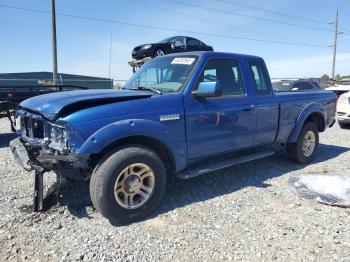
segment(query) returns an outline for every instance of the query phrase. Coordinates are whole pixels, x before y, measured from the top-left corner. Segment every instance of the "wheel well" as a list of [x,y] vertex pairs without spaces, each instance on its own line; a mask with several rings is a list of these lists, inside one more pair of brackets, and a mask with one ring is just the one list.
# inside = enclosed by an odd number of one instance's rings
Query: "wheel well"
[[320,113],[315,112],[315,113],[310,114],[306,120],[305,123],[307,122],[311,122],[315,123],[315,124],[318,128],[319,133],[324,131],[326,127],[325,125],[325,121],[323,115]]
[[173,157],[168,149],[163,143],[156,139],[146,136],[131,136],[114,142],[105,147],[100,153],[92,155],[90,158],[91,166],[94,168],[106,153],[110,151],[126,145],[138,145],[146,147],[151,149],[159,155],[163,161],[167,170],[175,170],[175,163]]

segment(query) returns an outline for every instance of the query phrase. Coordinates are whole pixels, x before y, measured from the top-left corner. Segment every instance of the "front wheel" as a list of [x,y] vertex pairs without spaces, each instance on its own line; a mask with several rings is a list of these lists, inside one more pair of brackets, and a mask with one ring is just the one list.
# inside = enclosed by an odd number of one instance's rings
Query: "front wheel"
[[121,224],[130,223],[148,215],[157,207],[161,200],[165,189],[166,179],[166,171],[163,163],[160,157],[153,151],[147,148],[136,146],[129,146],[109,154],[102,160],[92,175],[90,183],[90,193],[93,204],[97,210],[113,224]]
[[296,143],[291,143],[287,145],[287,153],[289,158],[296,162],[303,164],[308,163],[314,160],[316,156],[318,148],[319,140],[319,135],[317,126],[312,122],[307,122],[302,128]]
[[155,57],[160,56],[164,56],[166,54],[164,50],[160,49],[159,49],[155,50],[155,51],[153,55]]

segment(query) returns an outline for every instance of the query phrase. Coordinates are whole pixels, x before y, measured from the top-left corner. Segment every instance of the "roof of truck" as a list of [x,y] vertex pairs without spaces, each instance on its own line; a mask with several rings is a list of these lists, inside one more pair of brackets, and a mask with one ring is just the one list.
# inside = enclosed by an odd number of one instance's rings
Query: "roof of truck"
[[191,55],[196,55],[202,57],[202,56],[215,57],[239,57],[255,59],[262,59],[261,57],[252,55],[242,54],[225,52],[207,51],[195,51],[194,52],[190,52],[174,53],[166,55],[168,56],[177,56],[182,55],[180,56]]

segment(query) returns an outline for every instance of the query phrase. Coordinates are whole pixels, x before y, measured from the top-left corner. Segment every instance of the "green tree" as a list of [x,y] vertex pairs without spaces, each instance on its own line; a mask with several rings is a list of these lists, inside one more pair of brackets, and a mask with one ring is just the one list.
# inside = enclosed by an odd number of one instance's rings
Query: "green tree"
[[326,74],[325,74],[321,76],[321,80],[324,81],[329,81],[330,77]]

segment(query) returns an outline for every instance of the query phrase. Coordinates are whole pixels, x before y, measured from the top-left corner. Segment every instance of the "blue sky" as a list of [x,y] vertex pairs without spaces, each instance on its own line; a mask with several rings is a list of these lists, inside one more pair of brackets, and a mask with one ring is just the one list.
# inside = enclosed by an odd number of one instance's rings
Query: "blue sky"
[[[326,23],[311,22],[229,4],[224,2],[240,3],[277,12],[329,22],[334,20],[336,8],[340,8],[340,27],[347,29],[347,34],[339,36],[339,49],[349,52],[345,53],[339,52],[336,72],[342,74],[350,74],[350,4],[350,0],[244,0],[174,0],[181,2],[253,16],[322,29],[314,30],[252,19],[231,14],[211,11],[191,6],[186,6],[163,0],[146,1],[142,0],[106,0],[102,1],[92,0],[56,0],[56,12],[67,14],[114,20],[145,25],[153,25],[183,30],[251,38],[322,45],[331,45],[333,41],[333,26]],[[132,47],[140,44],[155,42],[172,35],[183,35],[184,33],[78,19],[57,15],[58,61],[59,72],[81,74],[108,77],[109,49],[111,32],[113,36],[111,77],[115,79],[127,79],[131,74],[131,69],[127,63],[130,59]],[[0,72],[52,71],[50,15],[5,8],[0,6]],[[332,48],[277,44],[196,34],[191,35],[213,46],[215,50],[221,51],[259,55],[265,58],[272,77],[317,77],[324,73],[331,73]],[[0,0],[0,4],[50,11],[50,0]]]

